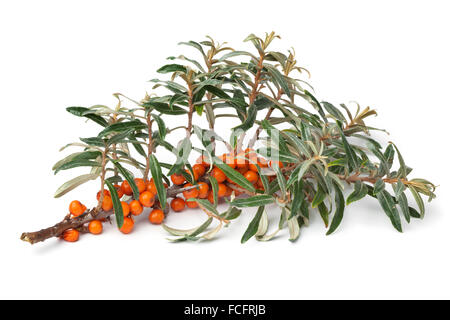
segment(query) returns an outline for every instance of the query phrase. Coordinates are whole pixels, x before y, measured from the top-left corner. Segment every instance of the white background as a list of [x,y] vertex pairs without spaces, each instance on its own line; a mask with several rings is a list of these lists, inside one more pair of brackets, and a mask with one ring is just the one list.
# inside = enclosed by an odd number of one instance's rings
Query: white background
[[[1,168],[1,173],[0,298],[252,298],[256,299],[343,298],[450,298],[449,215],[446,204],[448,200],[448,140],[450,55],[448,1],[262,1],[44,1],[1,1],[0,8]],[[294,47],[300,64],[310,70],[317,97],[337,104],[354,100],[377,109],[379,116],[370,120],[369,124],[388,129],[391,134],[382,141],[395,141],[413,172],[412,176],[427,178],[439,185],[437,200],[428,205],[425,219],[404,226],[404,234],[397,233],[375,200],[367,198],[347,208],[343,223],[334,235],[327,237],[320,219],[316,215],[295,244],[288,242],[286,232],[267,244],[251,240],[243,246],[239,240],[254,212],[250,209],[212,242],[170,244],[165,231],[148,223],[143,214],[133,233],[126,236],[107,226],[103,236],[84,235],[75,245],[54,239],[32,246],[19,240],[20,232],[36,230],[60,221],[71,199],[79,199],[92,207],[97,185],[87,185],[60,199],[52,199],[56,188],[75,173],[52,174],[51,166],[64,155],[57,150],[66,143],[95,134],[94,127],[66,113],[65,106],[116,105],[112,94],[117,91],[139,100],[152,87],[147,81],[157,76],[155,70],[164,63],[167,56],[183,53],[193,56],[195,52],[177,45],[178,41],[202,40],[206,34],[246,50],[252,49],[243,39],[251,32],[261,35],[274,29],[283,38],[273,43],[278,50]],[[169,215],[167,224],[179,227],[193,227],[205,217],[199,211]]]

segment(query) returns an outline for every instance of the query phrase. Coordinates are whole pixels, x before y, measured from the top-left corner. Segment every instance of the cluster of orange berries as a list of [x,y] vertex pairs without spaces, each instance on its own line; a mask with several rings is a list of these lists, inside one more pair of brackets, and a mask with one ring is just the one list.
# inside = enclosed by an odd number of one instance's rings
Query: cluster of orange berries
[[[137,216],[141,214],[145,207],[156,207],[149,213],[148,220],[153,224],[161,224],[166,216],[160,208],[160,204],[154,199],[157,193],[156,186],[152,178],[148,183],[139,177],[134,180],[140,194],[139,199],[134,199],[129,202],[121,201],[124,218],[123,226],[119,229],[122,233],[127,234],[133,230],[134,224],[133,216]],[[185,201],[192,198],[207,199],[214,205],[214,195],[208,183],[198,180],[203,177],[211,166],[206,157],[202,156],[197,159],[196,164],[192,167],[193,175],[193,179],[196,183],[196,187],[183,192],[183,197],[174,197],[170,203],[170,207],[173,211],[178,212],[183,211],[186,207],[191,208],[197,208],[199,204],[195,201]],[[255,162],[261,169],[272,165],[263,158],[257,156],[256,152],[252,149],[248,149],[236,154],[224,154],[219,158],[227,165],[240,173],[259,190],[264,190],[264,186],[260,177]],[[229,184],[239,186],[225,174],[222,170],[214,165],[209,174],[217,180],[218,184],[218,199],[231,196],[233,189],[228,186]],[[124,195],[133,196],[133,191],[129,183],[125,180],[121,185],[114,185],[120,200]],[[76,217],[82,214],[86,211],[86,207],[76,199],[70,203],[69,208],[70,214]],[[170,176],[172,183],[183,188],[189,187],[193,187],[192,183],[187,183],[185,176],[177,173]],[[109,190],[104,190],[103,200],[101,206],[104,211],[109,211],[113,210],[113,203]],[[101,234],[103,229],[101,220],[94,220],[89,222],[88,229],[91,234]],[[69,229],[63,233],[62,238],[67,241],[72,242],[77,241],[79,237],[79,231],[75,229]],[[101,196],[101,190],[97,194],[97,201]],[[239,196],[240,192],[235,189],[235,195]],[[283,163],[278,162],[279,167],[283,167]],[[191,174],[189,170],[185,170],[187,174]],[[269,182],[272,178],[269,175]]]
[[[256,152],[252,149],[247,149],[235,155],[230,153],[224,154],[219,157],[224,163],[241,174],[259,190],[264,190],[263,184],[258,172],[257,164],[261,168],[267,167],[272,164],[263,158],[257,156]],[[204,182],[196,182],[197,187],[183,192],[184,199],[177,197],[172,200],[171,207],[174,211],[182,211],[186,206],[190,208],[198,208],[198,203],[194,201],[184,201],[193,198],[208,199],[213,205],[214,201],[213,191],[209,187],[208,183]],[[231,179],[217,166],[213,166],[209,174],[217,180],[218,184],[218,198],[229,197],[232,193],[233,189],[227,186],[231,184],[240,187]],[[211,166],[206,156],[200,156],[192,168],[194,181],[196,181],[202,177]],[[184,187],[190,187],[193,185],[187,182],[185,178],[182,174],[174,174],[170,177],[172,182],[176,185]],[[242,193],[235,189],[235,195],[238,196]],[[282,162],[278,162],[279,167],[283,166]],[[190,174],[190,171],[186,170],[186,173]]]
[[[133,230],[134,226],[133,216],[137,216],[142,213],[145,207],[151,207],[158,206],[149,213],[148,220],[153,224],[161,224],[165,217],[164,212],[159,208],[159,202],[155,200],[156,190],[156,186],[153,179],[147,182],[140,178],[136,178],[134,181],[140,193],[139,199],[134,199],[129,202],[121,201],[121,203],[124,219],[123,225],[120,229],[121,233],[128,234]],[[73,200],[69,206],[69,211],[72,216],[77,217],[84,213],[88,209],[79,200]],[[114,185],[116,190],[120,200],[124,195],[133,196],[133,191],[129,183],[125,180],[121,185]],[[113,204],[111,195],[108,190],[103,190],[103,200],[100,207],[105,211],[109,211],[113,210]],[[76,242],[79,238],[79,231],[75,229],[68,229],[62,234],[62,238],[69,242]],[[102,221],[98,220],[91,220],[88,225],[89,232],[93,234],[101,234],[103,230]],[[100,200],[101,194],[101,190],[97,194],[97,200]]]

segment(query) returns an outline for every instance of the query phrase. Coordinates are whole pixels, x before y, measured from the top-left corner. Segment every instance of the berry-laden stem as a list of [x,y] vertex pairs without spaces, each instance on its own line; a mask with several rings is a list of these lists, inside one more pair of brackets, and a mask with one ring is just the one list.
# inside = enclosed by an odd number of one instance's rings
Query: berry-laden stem
[[[63,232],[69,229],[75,229],[83,227],[86,224],[93,220],[99,220],[106,219],[115,213],[113,210],[107,211],[100,209],[98,212],[96,208],[94,208],[87,211],[80,216],[71,218],[69,214],[60,222],[51,227],[34,232],[26,232],[21,235],[20,239],[29,243],[33,244],[44,241],[48,239],[53,237],[57,237],[61,236]],[[178,194],[191,189],[196,187],[194,186],[185,188],[181,188],[177,186],[172,186],[167,189],[167,197],[173,197]]]
[[153,151],[152,129],[152,127],[151,114],[152,113],[148,112],[146,119],[148,127],[148,152],[146,162],[146,166],[143,178],[145,180],[143,181],[148,181],[148,177],[150,168],[150,157]]

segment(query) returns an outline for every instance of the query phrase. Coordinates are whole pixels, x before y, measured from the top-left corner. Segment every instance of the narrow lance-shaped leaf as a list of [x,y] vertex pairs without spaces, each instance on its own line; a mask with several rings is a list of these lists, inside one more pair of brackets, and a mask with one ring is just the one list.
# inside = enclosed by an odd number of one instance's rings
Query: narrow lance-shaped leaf
[[269,195],[258,195],[247,198],[236,199],[230,202],[230,205],[241,208],[244,207],[250,207],[263,206],[274,203],[274,197],[273,197]]
[[338,227],[342,221],[345,207],[345,202],[344,197],[340,188],[334,184],[335,196],[336,209],[329,229],[327,233],[327,235],[329,235],[335,231]]
[[133,178],[128,171],[124,168],[122,166],[118,161],[112,161],[114,165],[118,170],[120,173],[126,180],[130,185],[133,191],[133,195],[135,199],[139,199],[139,190]]
[[351,172],[359,167],[358,159],[355,152],[348,142],[343,131],[342,130],[342,123],[339,121],[337,121],[339,132],[341,136],[345,152],[347,156],[349,168]]
[[348,205],[353,202],[357,201],[363,198],[367,195],[368,191],[367,186],[359,180],[355,182],[354,186],[354,190],[348,197],[346,203],[346,205]]
[[379,192],[376,196],[382,208],[390,219],[392,224],[397,231],[402,232],[402,229],[400,217],[394,201],[392,196],[385,190]]
[[240,186],[252,192],[255,192],[255,189],[252,183],[248,180],[241,174],[226,164],[223,163],[220,159],[216,158],[214,158],[214,164],[220,169],[224,172],[227,177]]
[[105,181],[105,182],[110,192],[113,204],[113,207],[117,225],[119,229],[123,226],[124,219],[122,206],[119,198],[116,189],[110,181],[106,180]]
[[413,196],[418,206],[420,212],[420,216],[422,220],[423,219],[425,212],[425,208],[423,200],[420,195],[417,191],[413,186],[408,186],[408,188]]
[[150,168],[152,175],[157,191],[158,198],[162,208],[164,211],[166,204],[166,191],[163,182],[161,166],[155,156],[153,154],[151,155],[150,156]]
[[246,230],[241,240],[241,243],[244,243],[254,236],[258,230],[259,224],[264,211],[264,205],[262,205],[258,208],[257,212]]

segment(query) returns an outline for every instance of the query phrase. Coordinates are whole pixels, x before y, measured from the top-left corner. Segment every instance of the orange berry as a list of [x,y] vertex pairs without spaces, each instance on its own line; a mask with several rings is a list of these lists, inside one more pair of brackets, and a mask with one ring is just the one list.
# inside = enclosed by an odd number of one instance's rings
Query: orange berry
[[228,194],[229,190],[228,192],[228,187],[224,184],[223,183],[219,183],[218,186],[218,197],[224,197]]
[[199,182],[198,184],[199,192],[198,197],[203,199],[207,197],[208,196],[209,186],[207,183],[203,182]]
[[143,179],[139,178],[135,178],[134,181],[139,191],[139,193],[144,192],[146,189],[146,184]]
[[145,207],[151,207],[154,205],[155,199],[154,194],[149,191],[145,191],[140,194],[139,199],[140,203]]
[[109,211],[113,209],[113,205],[112,198],[109,196],[104,196],[104,198],[102,204],[102,209],[105,211]]
[[96,235],[101,234],[103,229],[102,222],[98,220],[92,220],[89,224],[88,226],[89,232]]
[[238,168],[237,171],[242,175],[244,175],[248,170],[248,166],[246,166],[244,167]]
[[244,152],[242,152],[237,155],[236,163],[236,167],[239,169],[243,169],[243,168],[247,169],[248,167],[248,161]]
[[147,184],[146,190],[152,192],[155,196],[157,193],[157,191],[155,183],[153,179],[153,177]]
[[79,238],[79,231],[74,229],[67,229],[69,230],[65,230],[62,235],[62,239],[68,242],[76,242]]
[[141,204],[138,200],[134,200],[130,202],[129,206],[131,214],[135,216],[139,215],[143,212],[143,208]]
[[180,185],[184,183],[185,183],[186,180],[184,176],[180,174],[175,174],[177,173],[173,174],[172,173],[171,178],[172,182],[176,185]]
[[248,171],[244,174],[244,176],[248,181],[252,183],[256,183],[257,182],[259,177],[257,173],[253,171],[250,170]]
[[223,162],[232,168],[236,168],[237,163],[237,159],[235,158],[234,154],[224,154],[220,157]]
[[[279,168],[283,168],[284,166],[282,162],[280,161],[276,161],[277,165],[278,163]],[[274,161],[271,160],[269,163],[269,166],[272,167],[273,167]]]
[[172,210],[176,211],[174,212],[179,212],[185,209],[185,201],[181,198],[175,197],[171,202],[170,207],[171,205]]
[[126,234],[130,233],[133,229],[134,225],[134,220],[131,218],[128,217],[124,218],[123,224],[121,228],[119,229],[122,233]]
[[195,174],[196,173],[198,177],[202,177],[205,174],[206,170],[204,166],[200,164],[196,164],[193,166],[193,170]]
[[126,217],[130,214],[130,207],[128,203],[123,201],[121,201],[122,210],[123,212],[123,216]]
[[226,176],[224,172],[218,168],[214,168],[211,172],[211,176],[212,176],[220,183],[225,181],[227,177]]
[[131,187],[129,183],[126,180],[122,182],[121,189],[124,194],[129,196],[133,194],[132,188]]
[[151,223],[154,224],[161,224],[163,221],[165,216],[163,211],[160,209],[155,209],[151,211],[148,218]]
[[120,185],[117,184],[115,185],[114,186],[117,192],[119,199],[121,199],[123,197],[124,193],[121,189]]
[[86,208],[80,201],[76,200],[73,200],[69,205],[69,212],[74,216],[78,216],[85,212]]
[[185,202],[187,207],[190,208],[198,208],[199,205],[198,204],[196,201],[187,201]]
[[187,168],[185,171],[188,175],[193,177],[194,181],[197,181],[199,177],[198,173],[197,172],[193,170],[193,176],[191,173]]
[[209,191],[208,196],[207,194],[207,198],[211,204],[214,204],[214,195],[212,191]]
[[[110,192],[107,190],[103,190],[104,197],[105,196],[110,196]],[[102,191],[98,191],[97,196],[96,195],[97,200],[100,200],[101,192]]]
[[[183,195],[185,199],[193,198],[197,198],[199,195],[199,190],[198,188],[194,188],[183,192]],[[188,183],[183,186],[185,187],[190,187],[193,185],[190,183]]]

